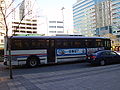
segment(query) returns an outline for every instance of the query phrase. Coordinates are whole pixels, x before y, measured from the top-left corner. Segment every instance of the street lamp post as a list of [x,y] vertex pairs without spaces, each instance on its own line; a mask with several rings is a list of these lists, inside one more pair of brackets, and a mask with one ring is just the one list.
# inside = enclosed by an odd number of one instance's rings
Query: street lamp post
[[63,34],[64,32],[64,9],[66,8],[63,7],[61,8],[62,12],[63,24]]

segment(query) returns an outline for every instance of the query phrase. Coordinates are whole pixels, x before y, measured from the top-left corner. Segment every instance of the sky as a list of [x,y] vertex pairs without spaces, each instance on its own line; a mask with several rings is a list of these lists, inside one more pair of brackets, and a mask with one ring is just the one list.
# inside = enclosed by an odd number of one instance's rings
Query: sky
[[[73,29],[73,7],[72,9],[73,4],[78,0],[32,0],[33,2],[36,1],[36,5],[38,6],[38,16],[45,16],[53,18],[61,17],[63,20],[62,16],[64,13],[64,25],[66,32],[74,30]],[[64,7],[65,8],[62,14],[62,7]],[[19,0],[19,1],[16,2],[18,3],[22,1],[23,0]]]
[[74,2],[78,0],[37,0],[37,1],[41,8],[47,9],[50,8],[60,8],[64,6],[64,7],[71,8]]
[[64,14],[65,29],[68,31],[71,31],[69,30],[73,29],[73,14],[72,10],[74,10],[72,8],[73,4],[78,0],[37,0],[37,5],[38,3],[39,8],[41,11],[40,10],[41,14],[42,15],[46,15],[51,17],[51,16],[55,17],[55,14],[57,17],[57,14],[59,18],[60,16],[58,15],[62,15],[62,10],[61,10],[63,6],[65,8],[63,12]]

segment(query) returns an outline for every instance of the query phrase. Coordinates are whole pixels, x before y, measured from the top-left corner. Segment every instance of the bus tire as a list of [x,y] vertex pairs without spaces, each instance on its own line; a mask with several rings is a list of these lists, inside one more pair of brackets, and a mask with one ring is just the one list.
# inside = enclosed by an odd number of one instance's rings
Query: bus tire
[[39,58],[35,56],[32,56],[28,58],[27,61],[27,66],[30,67],[35,67],[39,65]]

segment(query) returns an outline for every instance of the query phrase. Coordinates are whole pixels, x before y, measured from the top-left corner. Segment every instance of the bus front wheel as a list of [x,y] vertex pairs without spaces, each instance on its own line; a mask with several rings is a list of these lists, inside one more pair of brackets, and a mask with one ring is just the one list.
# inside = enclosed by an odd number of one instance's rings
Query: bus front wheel
[[39,59],[38,58],[33,56],[34,57],[29,57],[27,61],[27,66],[31,67],[35,67],[38,66],[39,62]]

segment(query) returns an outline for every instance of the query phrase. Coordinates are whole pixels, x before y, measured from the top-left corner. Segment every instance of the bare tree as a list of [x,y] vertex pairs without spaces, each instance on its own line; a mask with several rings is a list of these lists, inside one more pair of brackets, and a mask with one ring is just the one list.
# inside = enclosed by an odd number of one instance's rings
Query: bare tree
[[[12,60],[11,53],[11,49],[10,38],[8,38],[8,31],[9,29],[8,28],[7,19],[10,14],[12,14],[12,12],[14,12],[17,7],[21,5],[21,3],[20,3],[15,7],[14,7],[11,9],[10,9],[13,4],[14,4],[15,0],[12,0],[11,3],[7,4],[6,5],[6,1],[4,0],[2,2],[3,6],[0,6],[0,11],[2,14],[4,23],[3,21],[3,23],[1,22],[3,26],[4,24],[5,30],[5,36],[7,41],[6,44],[8,48],[9,54],[9,59],[8,57],[9,61],[9,65],[10,79],[14,78],[12,76],[12,71],[11,58]],[[7,10],[10,10],[12,10],[8,12],[10,13],[7,13]]]
[[[12,70],[11,59],[12,61],[11,52],[11,39],[14,34],[15,36],[15,31],[14,33],[9,39],[8,35],[8,31],[9,31],[7,23],[7,19],[10,15],[11,14],[18,8],[16,7],[19,7],[22,3],[23,2],[26,0],[23,0],[14,7],[11,9],[10,9],[13,5],[16,0],[12,0],[11,3],[10,2],[7,6],[6,1],[7,0],[3,0],[4,7],[3,8],[0,4],[0,11],[2,14],[4,21],[4,23],[0,22],[3,26],[4,24],[5,30],[5,36],[7,40],[6,44],[9,52],[8,55],[9,53],[9,59],[8,57],[9,61],[9,67],[10,75],[10,79],[14,78],[13,77],[12,74]],[[25,17],[26,16],[31,12],[31,10],[29,11],[24,15],[23,16],[20,21],[18,25],[19,26],[20,25],[22,21]],[[7,10],[10,10],[8,14]],[[35,1],[36,1],[37,0],[35,0]],[[17,28],[16,29],[17,31]]]

